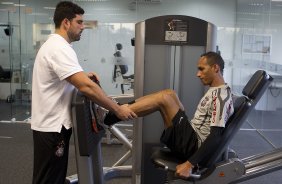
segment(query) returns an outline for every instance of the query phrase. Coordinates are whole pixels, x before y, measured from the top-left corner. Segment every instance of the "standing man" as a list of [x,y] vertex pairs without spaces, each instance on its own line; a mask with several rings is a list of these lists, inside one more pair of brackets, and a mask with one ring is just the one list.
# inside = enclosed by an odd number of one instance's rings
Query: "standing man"
[[66,1],[62,1],[57,4],[54,15],[55,30],[55,34],[51,34],[48,39],[39,50],[34,63],[32,89],[32,108],[31,129],[33,130],[34,150],[33,184],[64,184],[67,170],[68,162],[69,140],[72,132],[71,111],[71,101],[73,89],[75,87],[89,98],[105,108],[113,112],[118,117],[123,120],[127,120],[136,118],[136,114],[126,106],[120,106],[107,97],[100,87],[88,78],[96,74],[85,74],[78,61],[77,56],[70,43],[76,41],[80,40],[81,34],[84,29],[83,18],[84,10],[76,4]]
[[[165,144],[174,154],[177,157],[184,162],[176,167],[176,175],[185,178],[189,177],[193,167],[197,165],[204,165],[210,154],[213,153],[216,147],[221,140],[221,134],[229,117],[233,114],[234,110],[231,91],[230,87],[225,82],[223,76],[224,62],[221,56],[213,52],[208,52],[201,56],[198,62],[198,70],[197,75],[205,86],[209,86],[209,89],[199,102],[193,118],[190,122],[185,114],[185,110],[176,93],[172,90],[168,89],[141,97],[128,104],[129,108],[135,112],[140,117],[145,116],[151,113],[158,111],[161,113],[164,123],[165,128],[161,137],[161,142]],[[120,120],[113,114],[108,113],[105,118],[104,123],[109,126]]]

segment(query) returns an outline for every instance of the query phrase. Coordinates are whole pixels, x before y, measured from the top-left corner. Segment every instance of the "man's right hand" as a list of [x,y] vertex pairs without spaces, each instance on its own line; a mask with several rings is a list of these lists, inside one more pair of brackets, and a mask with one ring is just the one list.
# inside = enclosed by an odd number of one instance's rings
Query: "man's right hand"
[[128,104],[123,104],[125,105],[120,106],[119,110],[115,113],[117,117],[124,121],[126,121],[134,119],[138,117],[134,112],[130,109]]
[[190,175],[194,166],[188,161],[185,162],[176,166],[176,170],[175,175],[178,177],[182,178],[187,179]]

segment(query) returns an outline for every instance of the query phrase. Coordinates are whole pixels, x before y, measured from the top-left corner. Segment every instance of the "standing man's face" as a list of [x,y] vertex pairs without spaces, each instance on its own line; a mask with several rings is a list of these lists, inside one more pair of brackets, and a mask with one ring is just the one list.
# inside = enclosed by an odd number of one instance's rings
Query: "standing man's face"
[[83,23],[83,19],[82,15],[76,15],[76,17],[71,20],[70,23],[69,29],[67,30],[67,34],[71,42],[78,41],[80,40],[81,34],[84,29],[85,28]]
[[212,66],[207,63],[207,59],[205,57],[201,57],[198,62],[198,68],[197,77],[199,77],[203,84],[206,85],[212,86],[213,81],[216,74],[214,65],[212,65]]

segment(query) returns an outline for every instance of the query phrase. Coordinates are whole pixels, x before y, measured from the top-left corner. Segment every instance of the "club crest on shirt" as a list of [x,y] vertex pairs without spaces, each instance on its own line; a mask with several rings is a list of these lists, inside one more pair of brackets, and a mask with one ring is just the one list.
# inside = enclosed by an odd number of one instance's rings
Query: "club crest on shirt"
[[202,101],[201,103],[201,107],[204,107],[208,101],[210,99],[206,96]]

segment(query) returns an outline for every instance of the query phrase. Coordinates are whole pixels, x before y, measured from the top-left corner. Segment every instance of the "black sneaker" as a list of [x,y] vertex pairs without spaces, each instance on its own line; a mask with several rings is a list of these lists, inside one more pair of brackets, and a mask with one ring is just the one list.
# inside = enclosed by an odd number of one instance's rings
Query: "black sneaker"
[[109,111],[106,115],[104,119],[104,124],[110,126],[111,126],[121,121],[123,121],[117,117],[113,112]]
[[[97,106],[96,110],[97,114],[98,123],[102,126],[104,127],[105,125],[109,127],[110,126],[114,125],[116,123],[121,121],[122,120],[118,118],[113,112],[109,111],[106,109],[100,106]],[[114,98],[111,99],[116,103],[120,105]]]

